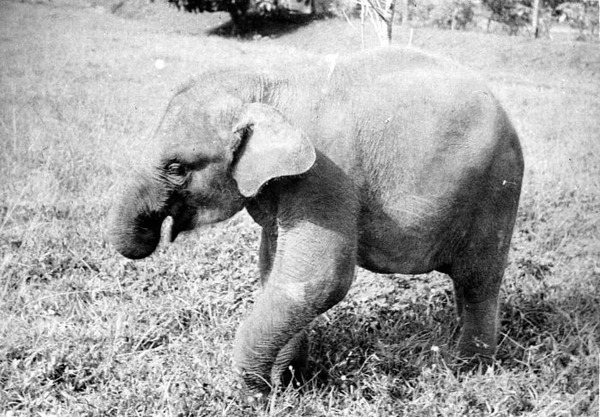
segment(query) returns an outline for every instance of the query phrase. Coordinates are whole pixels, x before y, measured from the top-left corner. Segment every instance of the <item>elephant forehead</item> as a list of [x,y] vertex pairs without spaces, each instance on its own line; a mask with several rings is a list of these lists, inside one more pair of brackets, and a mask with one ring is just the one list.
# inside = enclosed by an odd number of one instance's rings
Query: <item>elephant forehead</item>
[[213,140],[199,141],[186,141],[179,143],[174,143],[164,146],[161,156],[163,160],[171,160],[189,164],[204,163],[220,160],[223,155],[223,147],[221,141],[217,139],[211,139]]
[[160,133],[160,143],[163,154],[174,153],[172,154],[193,155],[203,154],[208,157],[213,156],[221,152],[223,148],[223,140],[215,129],[211,129],[206,126],[202,126],[195,129],[191,126],[179,126],[171,130],[166,130]]
[[209,123],[206,115],[199,114],[197,119],[190,117],[180,117],[176,121],[169,123],[165,123],[158,131],[158,138],[163,154],[197,155],[201,154],[209,158],[221,153],[224,147],[225,138],[223,138],[231,132],[216,128]]
[[171,102],[157,133],[163,148],[172,150],[179,148],[179,152],[201,152],[210,153],[232,140],[231,128],[233,119],[239,108],[239,102],[228,97],[217,97],[200,104],[186,101]]
[[228,95],[220,95],[211,98],[203,107],[203,112],[207,118],[209,123],[210,123],[214,126],[218,126],[226,123],[230,129],[231,128],[233,116],[239,112],[242,106],[242,102],[239,98]]

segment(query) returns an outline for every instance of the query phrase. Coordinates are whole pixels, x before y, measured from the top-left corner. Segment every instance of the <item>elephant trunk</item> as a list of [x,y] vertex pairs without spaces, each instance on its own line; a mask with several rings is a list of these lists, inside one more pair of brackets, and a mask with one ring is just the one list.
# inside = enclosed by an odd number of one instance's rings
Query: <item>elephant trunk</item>
[[139,259],[149,256],[154,252],[160,241],[162,224],[168,214],[166,205],[168,200],[168,191],[159,181],[149,176],[139,175],[135,182],[125,187],[111,211],[109,225],[109,239],[120,254],[131,259]]

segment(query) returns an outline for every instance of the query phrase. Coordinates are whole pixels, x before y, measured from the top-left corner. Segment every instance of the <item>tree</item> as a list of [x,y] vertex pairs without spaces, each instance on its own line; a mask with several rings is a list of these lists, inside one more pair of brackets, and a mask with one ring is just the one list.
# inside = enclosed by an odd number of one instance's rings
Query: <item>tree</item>
[[[364,28],[365,15],[369,17],[378,36],[381,45],[390,45],[392,40],[392,28],[395,9],[395,0],[360,0],[361,10],[361,20]],[[364,47],[364,33],[363,35],[363,49]]]
[[[580,36],[584,37],[586,32],[589,32],[592,36],[597,30],[600,35],[599,25],[600,15],[600,8],[597,2],[593,2],[589,0],[585,0],[580,2],[572,2],[568,1],[561,4],[555,9],[560,15],[559,20],[569,22],[570,25],[580,31]],[[597,6],[599,10],[595,10]]]
[[531,22],[532,9],[530,0],[525,0],[521,1],[517,0],[482,0],[483,5],[487,7],[491,12],[488,22],[488,30],[490,25],[491,21],[496,21],[505,24],[509,29],[509,33],[512,35],[516,35],[520,28],[529,25]]
[[215,12],[224,11],[229,13],[235,25],[238,25],[247,13],[250,4],[250,0],[168,0],[168,2],[175,5],[178,9],[182,9],[188,12]]
[[448,28],[452,30],[461,29],[466,29],[467,25],[472,22],[474,15],[474,3],[470,0],[444,0],[437,5],[431,12],[431,22],[435,25],[442,28]]
[[534,0],[533,4],[532,19],[531,23],[532,27],[532,30],[535,38],[538,38],[539,34],[538,21],[539,23],[539,16],[540,0]]

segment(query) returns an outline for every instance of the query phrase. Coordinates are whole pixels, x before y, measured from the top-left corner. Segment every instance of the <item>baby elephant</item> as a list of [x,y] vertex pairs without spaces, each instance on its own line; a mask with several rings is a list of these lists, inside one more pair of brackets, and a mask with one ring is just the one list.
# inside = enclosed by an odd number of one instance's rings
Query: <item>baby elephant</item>
[[465,359],[491,360],[496,348],[498,297],[517,210],[523,174],[523,160],[518,136],[502,107],[482,82],[459,66],[415,50],[390,48],[354,55],[332,62],[264,72],[221,71],[204,75],[201,81],[187,85],[172,98],[153,139],[159,150],[147,170],[134,178],[113,208],[110,235],[116,249],[131,260],[150,256],[158,245],[163,219],[172,216],[171,238],[201,225],[224,221],[244,208],[262,228],[259,263],[262,291],[251,312],[237,332],[233,360],[250,392],[266,394],[292,365],[298,374],[306,364],[306,328],[315,318],[343,299],[352,283],[356,265],[378,273],[418,274],[436,270],[448,274],[453,281],[462,329],[458,352]]

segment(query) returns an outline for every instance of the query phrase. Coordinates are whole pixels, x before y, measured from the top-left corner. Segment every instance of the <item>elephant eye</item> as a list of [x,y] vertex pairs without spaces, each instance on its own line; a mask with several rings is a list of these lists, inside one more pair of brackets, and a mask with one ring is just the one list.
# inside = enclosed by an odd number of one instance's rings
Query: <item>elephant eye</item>
[[185,173],[185,169],[182,165],[182,164],[176,162],[172,162],[167,165],[166,170],[169,175],[178,176],[184,175]]

